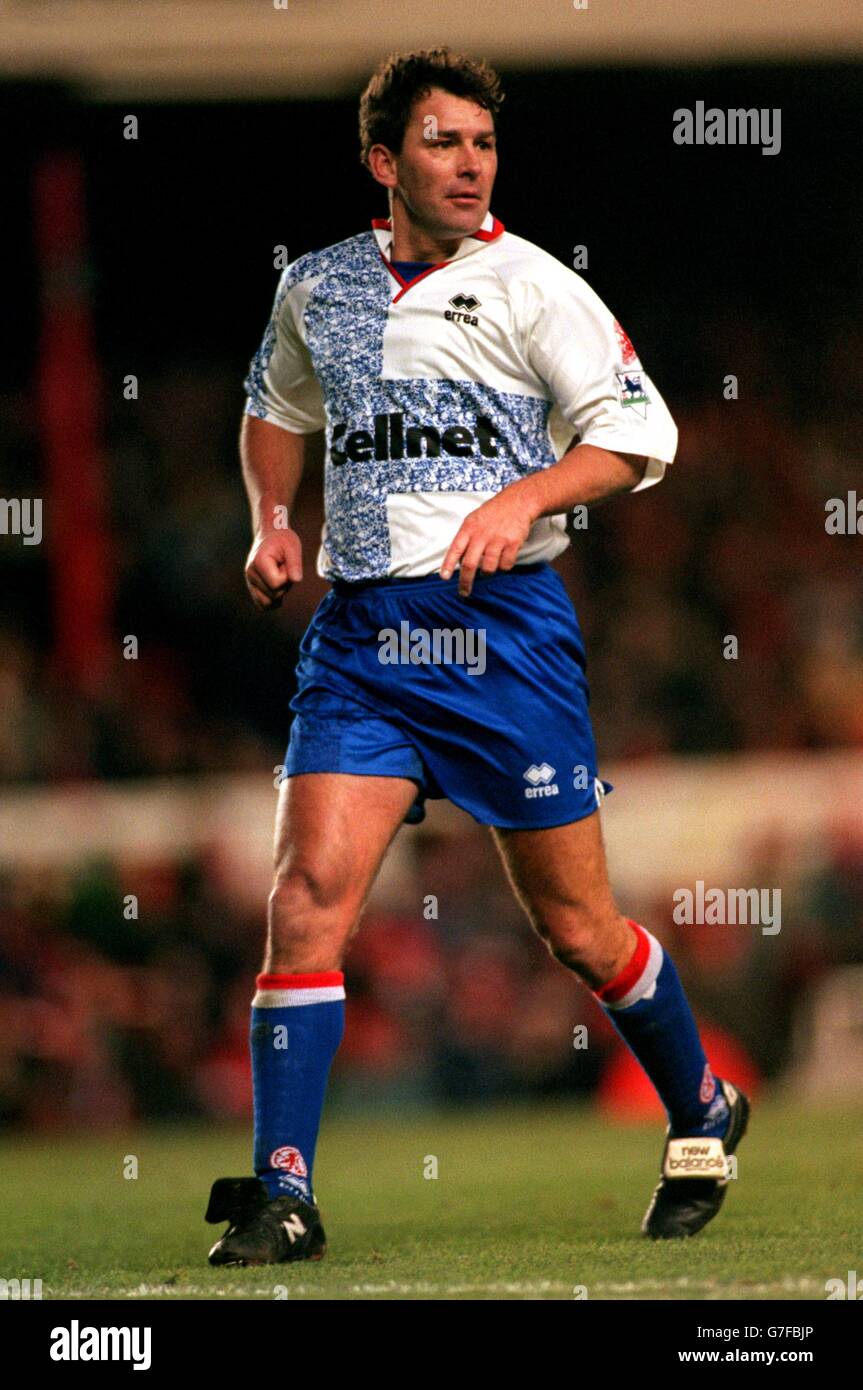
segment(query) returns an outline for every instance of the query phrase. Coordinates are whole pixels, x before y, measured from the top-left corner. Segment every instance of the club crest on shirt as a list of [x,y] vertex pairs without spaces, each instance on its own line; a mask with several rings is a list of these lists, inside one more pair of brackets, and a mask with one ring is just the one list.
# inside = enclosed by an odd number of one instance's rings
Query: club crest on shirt
[[643,385],[643,373],[639,371],[631,371],[616,374],[618,382],[618,394],[621,406],[625,408],[633,408],[642,418],[647,419],[647,408],[650,403],[650,398]]
[[628,335],[620,323],[616,319],[614,322],[614,330],[617,337],[621,352],[621,360],[624,366],[629,366],[634,364],[638,359],[637,353]]

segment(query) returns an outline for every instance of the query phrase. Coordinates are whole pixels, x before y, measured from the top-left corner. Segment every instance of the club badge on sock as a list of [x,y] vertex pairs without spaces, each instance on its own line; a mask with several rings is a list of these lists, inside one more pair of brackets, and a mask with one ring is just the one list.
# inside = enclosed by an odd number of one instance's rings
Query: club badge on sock
[[700,1088],[699,1097],[703,1104],[709,1104],[714,1098],[716,1091],[716,1082],[711,1071],[709,1064],[706,1064],[704,1070]]
[[308,1168],[300,1150],[292,1145],[284,1145],[275,1149],[270,1155],[269,1167],[276,1172],[279,1189],[286,1192],[298,1192],[307,1198],[312,1194],[308,1178]]

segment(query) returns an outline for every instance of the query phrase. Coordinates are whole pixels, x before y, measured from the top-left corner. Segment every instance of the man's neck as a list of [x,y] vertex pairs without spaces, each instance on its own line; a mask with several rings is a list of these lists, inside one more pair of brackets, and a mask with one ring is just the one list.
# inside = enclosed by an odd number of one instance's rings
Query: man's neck
[[392,261],[438,263],[452,258],[457,253],[465,234],[459,234],[454,237],[438,236],[421,227],[411,218],[401,202],[393,200],[390,211],[393,234],[390,256]]

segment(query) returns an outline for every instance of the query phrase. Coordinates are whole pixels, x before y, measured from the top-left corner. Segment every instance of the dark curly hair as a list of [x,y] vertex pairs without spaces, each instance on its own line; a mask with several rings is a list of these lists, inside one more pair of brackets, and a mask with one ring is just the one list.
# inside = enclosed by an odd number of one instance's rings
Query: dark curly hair
[[394,153],[400,153],[406,127],[415,100],[435,86],[459,97],[472,99],[488,110],[494,121],[504,99],[500,78],[487,64],[452,52],[446,46],[403,54],[395,54],[381,62],[361,95],[359,111],[360,159],[367,166],[370,149],[377,143],[383,144]]

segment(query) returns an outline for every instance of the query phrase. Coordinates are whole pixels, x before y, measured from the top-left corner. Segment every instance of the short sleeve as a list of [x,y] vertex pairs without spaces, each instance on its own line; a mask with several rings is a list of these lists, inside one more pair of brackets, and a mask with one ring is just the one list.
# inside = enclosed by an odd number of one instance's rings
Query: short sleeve
[[645,474],[633,491],[641,490],[661,480],[676,454],[678,430],[656,386],[645,371],[627,334],[596,294],[575,274],[562,267],[552,283],[533,286],[531,318],[526,349],[531,367],[543,381],[563,418],[579,436],[579,441],[612,451],[647,457]]
[[313,284],[297,282],[289,267],[283,274],[276,294],[272,313],[260,346],[251,362],[244,386],[247,396],[245,413],[270,422],[291,432],[302,434],[312,433],[325,428],[326,416],[322,390],[315,375],[309,350],[302,338],[295,316],[303,311]]

